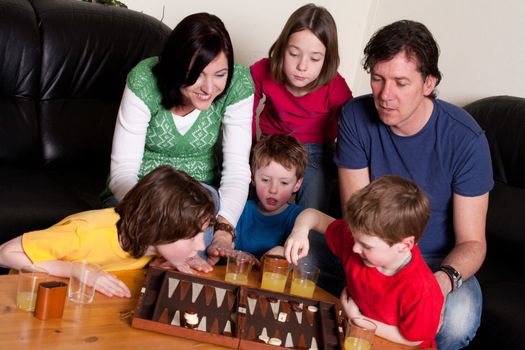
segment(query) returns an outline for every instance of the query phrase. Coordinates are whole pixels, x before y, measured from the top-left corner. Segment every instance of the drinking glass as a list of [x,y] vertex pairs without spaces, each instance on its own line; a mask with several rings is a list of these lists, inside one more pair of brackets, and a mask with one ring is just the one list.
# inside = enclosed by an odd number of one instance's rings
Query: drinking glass
[[287,261],[284,257],[276,255],[265,255],[263,261],[263,273],[262,277],[261,288],[278,292],[283,292],[285,288],[289,271],[289,265]]
[[18,280],[17,293],[16,306],[21,309],[32,312],[35,310],[38,288],[39,284],[46,281],[48,277],[48,274],[46,270],[40,267],[33,265],[22,266],[18,272],[19,273]]
[[225,281],[237,284],[246,285],[248,284],[248,278],[254,262],[255,258],[252,254],[242,251],[235,250],[229,253],[228,252],[226,270]]
[[290,291],[291,294],[309,298],[312,298],[320,272],[319,268],[309,263],[300,261],[298,265],[293,267],[292,274],[292,279]]
[[351,318],[348,322],[345,336],[344,347],[345,350],[370,350],[374,337],[376,328],[376,324],[369,320],[359,317]]

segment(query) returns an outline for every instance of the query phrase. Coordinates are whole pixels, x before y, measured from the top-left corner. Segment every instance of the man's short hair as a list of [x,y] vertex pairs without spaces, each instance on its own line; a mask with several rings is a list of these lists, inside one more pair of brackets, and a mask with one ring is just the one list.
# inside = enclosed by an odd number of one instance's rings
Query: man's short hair
[[[370,39],[364,50],[364,56],[363,65],[365,70],[370,73],[378,62],[388,61],[401,52],[405,52],[408,58],[414,58],[417,63],[418,69],[421,73],[424,80],[430,75],[436,78],[436,86],[438,85],[442,77],[438,67],[438,61],[440,52],[438,45],[427,27],[421,23],[409,20],[400,20],[379,29]],[[434,90],[429,97],[436,98],[436,93]]]

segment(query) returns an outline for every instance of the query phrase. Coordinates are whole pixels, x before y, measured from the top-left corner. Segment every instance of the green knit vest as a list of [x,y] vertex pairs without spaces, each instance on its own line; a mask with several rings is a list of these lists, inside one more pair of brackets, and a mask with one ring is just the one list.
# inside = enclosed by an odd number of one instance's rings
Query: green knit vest
[[218,176],[219,170],[215,149],[221,127],[223,117],[227,107],[249,97],[254,91],[253,83],[248,68],[235,64],[231,85],[221,99],[214,102],[208,110],[201,111],[195,122],[184,135],[180,134],[175,125],[171,111],[164,108],[161,104],[161,95],[157,87],[155,78],[150,69],[159,62],[157,57],[151,57],[140,62],[129,74],[127,82],[129,89],[146,104],[152,116],[147,130],[144,153],[139,173],[139,179],[160,165],[167,164],[184,171],[199,181],[210,182]]

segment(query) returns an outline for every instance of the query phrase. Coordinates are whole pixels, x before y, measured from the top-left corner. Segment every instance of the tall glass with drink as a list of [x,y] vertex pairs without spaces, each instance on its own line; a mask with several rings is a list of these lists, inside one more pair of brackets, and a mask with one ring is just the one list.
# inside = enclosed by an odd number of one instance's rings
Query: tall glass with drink
[[376,324],[369,320],[359,317],[351,318],[348,322],[345,335],[344,348],[346,350],[370,350],[371,348],[375,333],[376,328]]
[[283,292],[285,288],[288,276],[289,270],[289,265],[287,261],[284,257],[277,255],[265,255],[263,259],[263,273],[262,277],[261,288],[278,292]]

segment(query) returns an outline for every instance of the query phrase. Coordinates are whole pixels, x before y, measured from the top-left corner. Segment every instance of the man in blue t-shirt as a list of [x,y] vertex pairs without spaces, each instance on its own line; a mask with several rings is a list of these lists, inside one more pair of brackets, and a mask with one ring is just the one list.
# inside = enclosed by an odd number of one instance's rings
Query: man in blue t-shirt
[[482,264],[486,254],[485,225],[489,192],[493,185],[491,161],[486,137],[479,126],[468,113],[458,107],[437,99],[435,89],[442,77],[438,67],[439,49],[432,35],[422,23],[404,20],[387,25],[375,33],[365,48],[364,69],[370,73],[372,94],[351,100],[344,106],[341,119],[335,161],[339,168],[341,198],[344,203],[353,193],[381,175],[394,174],[414,180],[428,195],[431,203],[431,217],[419,245],[425,259],[435,272],[435,276],[446,299],[443,322],[436,339],[439,349],[457,349],[467,345],[474,336],[480,322],[482,297],[480,287],[474,275]]

